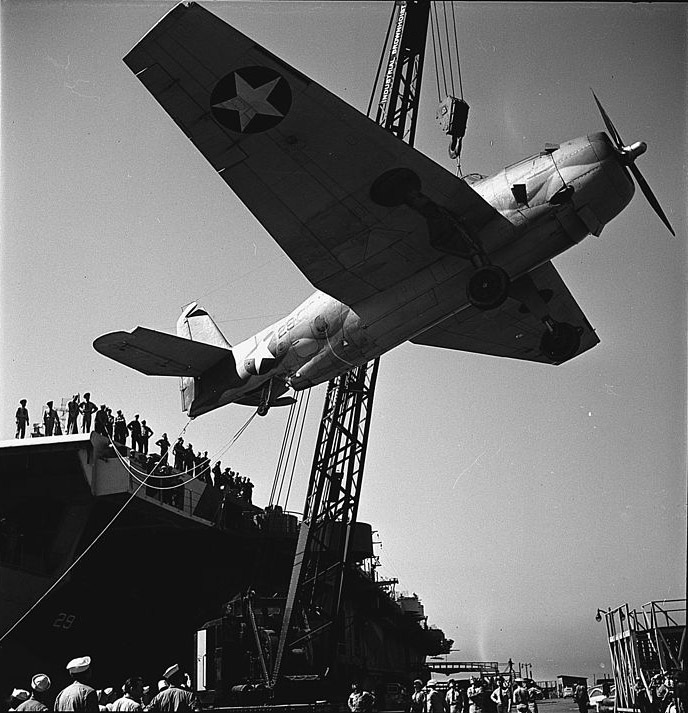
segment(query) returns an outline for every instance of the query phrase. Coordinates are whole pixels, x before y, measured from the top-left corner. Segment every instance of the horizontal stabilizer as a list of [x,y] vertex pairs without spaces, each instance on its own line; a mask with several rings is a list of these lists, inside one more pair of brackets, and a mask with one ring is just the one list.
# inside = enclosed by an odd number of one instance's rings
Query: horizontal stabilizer
[[225,358],[233,358],[232,350],[182,338],[142,327],[138,327],[131,333],[121,331],[109,333],[96,339],[93,344],[96,351],[120,363],[148,375],[175,376],[198,376]]

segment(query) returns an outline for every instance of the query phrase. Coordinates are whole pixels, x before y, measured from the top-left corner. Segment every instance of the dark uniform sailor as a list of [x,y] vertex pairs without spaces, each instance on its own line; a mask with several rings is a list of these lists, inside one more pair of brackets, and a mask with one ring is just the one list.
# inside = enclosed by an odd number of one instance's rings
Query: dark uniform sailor
[[53,401],[48,401],[46,405],[47,408],[44,414],[43,418],[45,429],[45,436],[52,436],[58,419],[58,414],[53,408]]
[[90,400],[90,393],[86,392],[84,395],[84,401],[80,405],[80,411],[83,415],[82,428],[82,433],[90,433],[91,425],[92,414],[97,410],[97,406],[92,402]]
[[27,399],[20,399],[20,407],[18,407],[16,414],[16,422],[17,428],[15,438],[25,438],[25,430],[29,420],[29,413],[26,407]]
[[77,420],[80,408],[79,401],[79,394],[75,394],[68,405],[68,418],[66,430],[67,435],[77,433],[78,429]]

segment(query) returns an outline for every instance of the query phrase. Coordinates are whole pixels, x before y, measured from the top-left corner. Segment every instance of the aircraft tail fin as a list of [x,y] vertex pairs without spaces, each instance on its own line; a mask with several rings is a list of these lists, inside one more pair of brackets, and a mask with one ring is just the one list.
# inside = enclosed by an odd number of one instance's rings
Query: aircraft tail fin
[[[231,350],[231,346],[208,313],[194,302],[185,307],[177,322],[176,332],[179,337],[196,342],[199,342],[213,346]],[[195,397],[195,379],[190,376],[181,376],[180,381],[180,389],[182,404],[182,410],[188,412]]]

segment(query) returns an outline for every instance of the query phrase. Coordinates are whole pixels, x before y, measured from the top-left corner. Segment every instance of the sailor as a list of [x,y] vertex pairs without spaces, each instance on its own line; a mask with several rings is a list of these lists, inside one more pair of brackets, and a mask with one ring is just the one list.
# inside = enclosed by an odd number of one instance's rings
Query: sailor
[[78,429],[77,420],[79,412],[79,394],[75,394],[72,399],[68,404],[68,418],[66,430],[67,435],[77,433]]
[[429,680],[426,685],[427,691],[425,703],[425,709],[426,713],[444,713],[444,700],[442,694],[437,689],[435,680]]
[[215,465],[214,465],[212,469],[213,483],[214,487],[218,489],[220,488],[220,483],[222,474],[221,465],[221,461],[217,461]]
[[46,405],[47,409],[44,413],[43,418],[46,436],[52,436],[55,428],[56,423],[58,419],[58,414],[53,408],[53,401],[48,401]]
[[423,683],[419,678],[413,681],[414,692],[411,694],[410,713],[425,713],[425,704],[426,694],[423,688]]
[[132,451],[138,451],[140,447],[141,427],[141,423],[139,420],[139,414],[136,414],[133,421],[126,425],[131,434],[132,445],[131,448]]
[[513,702],[519,713],[527,713],[529,710],[529,695],[522,678],[516,678],[515,681],[516,687],[513,693]]
[[573,698],[577,705],[580,713],[587,713],[589,701],[589,696],[586,685],[579,683],[575,688]]
[[170,444],[166,433],[163,433],[162,437],[156,441],[156,445],[160,448],[160,456],[161,466],[167,465],[168,461],[168,455]]
[[188,472],[193,478],[195,474],[195,463],[193,447],[191,443],[188,443],[184,453],[184,470]]
[[91,422],[92,414],[97,410],[97,406],[92,402],[90,400],[90,392],[86,392],[84,395],[84,400],[80,405],[79,410],[83,414],[82,427],[82,433],[89,433],[91,428]]
[[50,689],[51,683],[50,678],[45,674],[40,673],[32,676],[31,687],[32,691],[30,697],[14,709],[18,711],[48,711],[49,709],[44,703],[46,692]]
[[112,409],[108,407],[106,409],[107,419],[106,426],[107,432],[109,437],[112,438],[114,433],[114,417],[112,413]]
[[107,437],[107,416],[106,405],[102,404],[99,409],[96,413],[94,421],[94,428],[95,432],[103,436]]
[[128,432],[125,418],[122,411],[118,409],[117,414],[114,420],[114,436],[113,440],[117,443],[124,445],[126,445],[126,441],[128,436]]
[[16,710],[16,706],[28,700],[30,695],[29,691],[22,689],[14,688],[11,694],[9,702],[9,710]]
[[27,399],[20,399],[20,405],[16,412],[16,422],[17,428],[15,438],[24,438],[26,427],[29,421],[29,414],[28,409],[26,409]]
[[59,693],[54,704],[54,711],[99,711],[97,693],[89,684],[92,675],[91,664],[91,659],[88,655],[70,660],[66,667],[72,678],[73,682]]
[[146,420],[142,420],[141,427],[141,432],[140,439],[141,449],[144,454],[148,454],[148,442],[150,438],[154,433],[152,429],[148,426]]
[[351,713],[371,713],[373,706],[375,700],[373,695],[369,692],[362,689],[357,683],[353,683],[351,687],[351,693],[348,699],[348,706]]
[[495,703],[497,711],[497,713],[509,713],[511,700],[508,682],[500,675],[497,687],[495,688],[490,697],[491,701]]
[[174,664],[164,672],[163,677],[169,685],[160,691],[151,701],[145,710],[150,711],[198,711],[202,710],[198,700],[193,692],[182,687],[182,683],[184,680],[184,675],[178,664]]
[[463,690],[457,687],[454,679],[450,679],[448,682],[448,688],[445,697],[445,706],[448,713],[461,713],[463,710],[465,701],[464,698],[464,694]]
[[185,449],[183,445],[183,438],[179,437],[173,449],[174,459],[174,467],[176,470],[183,471],[184,469]]
[[469,713],[482,713],[485,706],[485,692],[482,678],[478,677],[471,677],[469,686],[466,693],[469,704]]

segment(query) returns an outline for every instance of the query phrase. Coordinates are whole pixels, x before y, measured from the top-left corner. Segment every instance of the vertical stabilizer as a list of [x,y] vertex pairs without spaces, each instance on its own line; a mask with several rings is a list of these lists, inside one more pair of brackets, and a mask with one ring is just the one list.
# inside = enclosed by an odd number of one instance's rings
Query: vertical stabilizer
[[[200,342],[227,349],[232,348],[208,313],[194,302],[185,307],[177,322],[177,336],[194,341]],[[180,377],[180,388],[183,411],[188,412],[194,400],[196,390],[194,377]]]
[[231,349],[231,346],[208,313],[194,302],[184,308],[177,323],[177,335],[184,338],[205,343],[227,349]]

